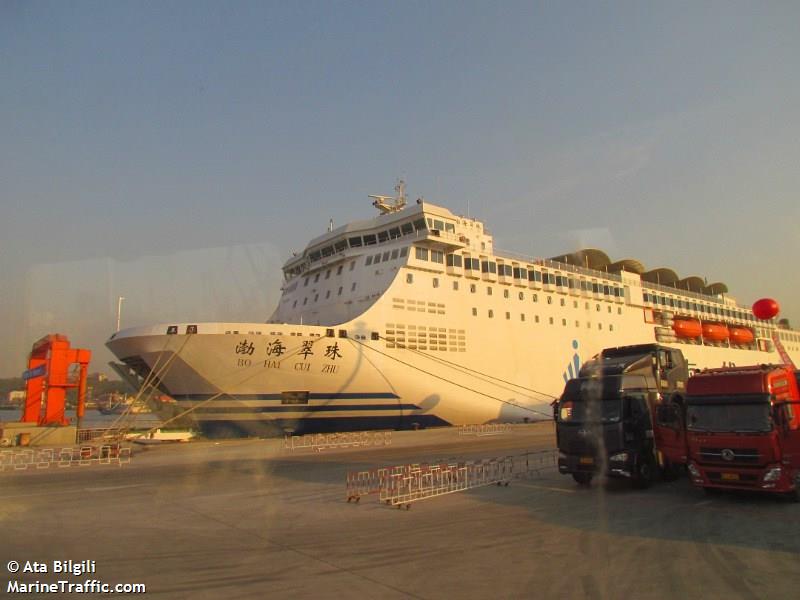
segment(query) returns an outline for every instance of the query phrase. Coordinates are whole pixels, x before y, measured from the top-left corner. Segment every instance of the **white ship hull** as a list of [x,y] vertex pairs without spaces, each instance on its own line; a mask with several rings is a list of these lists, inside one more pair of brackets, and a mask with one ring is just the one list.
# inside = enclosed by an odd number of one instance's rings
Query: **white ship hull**
[[[777,328],[766,322],[752,323],[740,309],[724,319],[730,326],[749,327],[756,339],[744,345],[698,339],[680,341],[670,334],[670,318],[675,314],[704,320],[689,304],[684,310],[653,306],[646,295],[649,287],[675,300],[699,295],[650,285],[633,273],[610,274],[554,263],[493,255],[490,238],[477,222],[455,217],[444,209],[426,205],[342,228],[311,242],[305,255],[287,264],[287,282],[278,308],[269,323],[180,323],[130,329],[114,334],[107,345],[147,386],[153,386],[177,400],[175,405],[162,405],[162,417],[179,415],[209,431],[265,435],[286,430],[295,432],[418,427],[543,419],[551,416],[550,402],[561,393],[566,378],[576,375],[579,365],[607,346],[660,342],[681,349],[693,368],[798,361],[798,333],[785,330],[785,344],[771,343]],[[368,248],[351,247],[311,261],[308,257],[327,240],[352,239],[352,232],[378,230],[424,214],[452,218],[453,234],[426,235],[424,228]],[[503,274],[468,270],[433,259],[436,252],[474,256],[510,266]],[[709,306],[737,307],[731,300],[708,298]],[[545,283],[522,275],[536,269],[545,272]],[[547,285],[547,274],[563,276],[565,285]],[[575,288],[565,286],[567,275],[577,282]],[[415,251],[425,247],[425,259]],[[459,235],[459,226],[472,235]]]

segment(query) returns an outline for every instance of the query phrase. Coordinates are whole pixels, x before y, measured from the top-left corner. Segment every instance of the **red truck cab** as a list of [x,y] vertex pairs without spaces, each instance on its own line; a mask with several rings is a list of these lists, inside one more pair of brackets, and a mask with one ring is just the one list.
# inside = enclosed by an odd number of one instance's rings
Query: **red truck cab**
[[800,501],[800,393],[798,389],[798,372],[785,365],[759,365],[743,367],[730,367],[706,370],[691,377],[687,384],[685,422],[689,477],[694,484],[708,490],[719,489],[754,490],[786,494],[796,501]]

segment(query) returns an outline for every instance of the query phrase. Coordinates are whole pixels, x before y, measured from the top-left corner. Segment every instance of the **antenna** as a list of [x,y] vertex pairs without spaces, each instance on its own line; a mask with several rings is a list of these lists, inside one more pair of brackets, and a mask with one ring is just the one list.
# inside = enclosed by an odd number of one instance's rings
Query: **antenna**
[[397,212],[404,208],[406,204],[405,183],[402,178],[394,188],[397,193],[397,197],[378,195],[369,195],[369,197],[374,199],[373,205],[380,210],[382,214],[388,214]]

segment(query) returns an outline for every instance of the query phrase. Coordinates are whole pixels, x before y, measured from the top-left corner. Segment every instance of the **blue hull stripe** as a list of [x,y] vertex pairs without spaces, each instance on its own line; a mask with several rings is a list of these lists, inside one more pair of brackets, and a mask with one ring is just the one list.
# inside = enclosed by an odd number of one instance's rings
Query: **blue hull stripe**
[[364,412],[362,411],[395,411],[402,410],[409,411],[419,409],[419,406],[412,404],[387,404],[365,405],[315,405],[298,404],[294,405],[287,405],[267,407],[253,407],[249,406],[233,407],[215,407],[211,405],[207,408],[202,407],[193,412],[201,414],[251,413],[311,412],[352,411]]
[[[374,399],[399,399],[398,395],[389,392],[339,393],[312,393],[308,395],[309,400],[351,400]],[[220,399],[251,400],[280,400],[283,396],[279,393],[271,394],[224,394],[219,396]],[[183,394],[181,395],[171,395],[176,400],[180,400],[203,401],[219,394]],[[302,390],[291,390],[294,391],[304,391]]]

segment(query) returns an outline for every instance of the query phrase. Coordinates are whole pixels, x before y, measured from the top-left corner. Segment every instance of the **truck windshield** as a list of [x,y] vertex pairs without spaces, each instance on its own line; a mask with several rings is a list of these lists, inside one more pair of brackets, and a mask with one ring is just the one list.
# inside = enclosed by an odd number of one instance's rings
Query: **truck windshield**
[[769,432],[772,428],[772,422],[770,416],[770,404],[766,396],[737,399],[731,397],[723,398],[715,398],[707,397],[697,402],[690,399],[687,408],[687,427],[690,431],[707,432]]
[[618,422],[622,414],[622,400],[619,398],[596,400],[588,400],[577,398],[578,399],[564,400],[559,404],[559,421],[563,422],[572,423],[598,422],[607,423]]
[[619,422],[622,416],[623,404],[622,399],[624,378],[620,376],[612,376],[599,378],[582,378],[569,380],[559,403],[558,421],[566,423],[582,423],[586,422],[603,423]]

